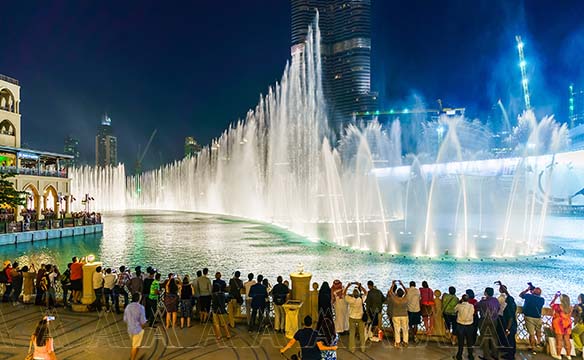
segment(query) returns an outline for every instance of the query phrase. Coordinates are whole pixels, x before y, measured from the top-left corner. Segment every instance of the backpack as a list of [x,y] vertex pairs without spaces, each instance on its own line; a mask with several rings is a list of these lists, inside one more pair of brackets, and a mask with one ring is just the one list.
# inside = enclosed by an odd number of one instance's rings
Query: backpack
[[64,285],[70,284],[70,274],[69,270],[67,270],[62,274],[60,275],[59,280],[63,286]]
[[6,268],[4,268],[0,274],[0,283],[6,283],[8,282],[8,278],[6,272]]

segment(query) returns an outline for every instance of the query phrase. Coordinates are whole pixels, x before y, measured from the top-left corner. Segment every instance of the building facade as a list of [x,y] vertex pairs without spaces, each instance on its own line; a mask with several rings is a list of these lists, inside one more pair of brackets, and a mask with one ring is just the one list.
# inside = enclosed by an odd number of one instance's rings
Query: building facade
[[79,166],[80,164],[79,140],[76,139],[71,136],[67,136],[64,141],[64,153],[73,157],[66,162],[68,167],[72,167]]
[[70,185],[71,181],[68,176],[67,161],[71,160],[72,156],[36,150],[21,148],[20,85],[18,81],[0,74],[0,174],[10,174],[9,180],[13,183],[16,190],[26,192],[26,208],[20,207],[14,210],[17,218],[21,218],[23,213],[27,213],[36,219],[42,219],[45,213],[49,212],[58,214],[70,212],[70,203],[72,199],[70,192]]
[[377,108],[377,94],[371,91],[371,0],[291,0],[291,45],[292,53],[302,50],[309,26],[313,24],[318,10],[321,36],[322,81],[324,95],[327,102],[329,118],[333,127],[338,129],[362,113],[373,111]]
[[98,133],[96,137],[96,166],[117,166],[117,137],[114,135],[110,117],[106,114],[102,119],[101,123],[98,129]]
[[189,137],[185,137],[184,150],[184,154],[185,158],[190,157],[192,157],[199,153],[202,149],[201,145],[191,136],[187,136]]
[[569,87],[569,112],[570,128],[574,128],[580,125],[584,125],[584,89],[580,88],[576,88],[572,83]]

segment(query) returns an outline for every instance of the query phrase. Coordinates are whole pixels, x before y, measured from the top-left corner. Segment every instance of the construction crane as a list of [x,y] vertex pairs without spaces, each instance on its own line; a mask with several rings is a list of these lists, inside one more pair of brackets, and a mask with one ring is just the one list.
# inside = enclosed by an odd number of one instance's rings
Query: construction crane
[[152,133],[147,144],[142,153],[140,153],[140,149],[139,148],[135,167],[135,174],[137,175],[141,174],[142,170],[142,162],[154,138],[157,132],[156,128]]
[[527,76],[526,71],[526,63],[523,48],[524,50],[524,44],[521,38],[518,34],[516,37],[517,47],[519,59],[519,65],[521,72],[522,82],[522,86],[524,98],[525,106],[525,110],[530,110],[531,108],[530,99],[530,95]]

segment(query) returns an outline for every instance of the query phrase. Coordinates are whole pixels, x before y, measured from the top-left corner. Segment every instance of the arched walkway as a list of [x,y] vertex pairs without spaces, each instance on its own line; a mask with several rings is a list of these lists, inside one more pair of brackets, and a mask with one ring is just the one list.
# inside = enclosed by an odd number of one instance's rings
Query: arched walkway
[[15,128],[11,121],[4,119],[6,120],[1,121],[0,124],[0,134],[14,136],[15,134]]
[[22,189],[27,193],[26,200],[26,209],[31,210],[33,210],[37,208],[37,203],[39,200],[39,193],[35,186],[32,184],[28,184]]
[[5,88],[0,90],[0,109],[11,112],[16,112],[16,104],[14,96],[11,91]]
[[58,205],[58,194],[56,190],[52,185],[49,185],[44,189],[43,194],[43,209],[46,210],[50,210],[57,211]]

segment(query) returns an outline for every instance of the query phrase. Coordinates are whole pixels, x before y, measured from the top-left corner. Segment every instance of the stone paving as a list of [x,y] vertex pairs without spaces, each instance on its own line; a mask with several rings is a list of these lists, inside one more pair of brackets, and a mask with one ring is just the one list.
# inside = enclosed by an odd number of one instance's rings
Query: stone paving
[[[46,312],[43,308],[32,305],[24,305],[0,304],[0,359],[23,359],[27,351],[29,339],[38,321],[46,314],[54,315],[56,320],[50,323],[58,359],[105,359],[109,360],[128,359],[130,342],[122,316],[112,313],[78,313],[62,308]],[[166,330],[161,326],[146,329],[143,345],[139,355],[139,359],[257,359],[285,359],[278,350],[286,344],[287,340],[283,334],[276,334],[271,331],[263,333],[249,333],[244,325],[239,325],[232,331],[232,339],[216,340],[210,325],[205,325],[194,322],[192,328]],[[380,343],[368,344],[366,353],[359,352],[352,354],[346,350],[347,336],[341,336],[338,354],[338,359],[451,359],[456,349],[435,342],[423,343],[404,349],[394,349],[387,339]],[[519,359],[552,359],[544,354],[537,356],[518,354]]]

